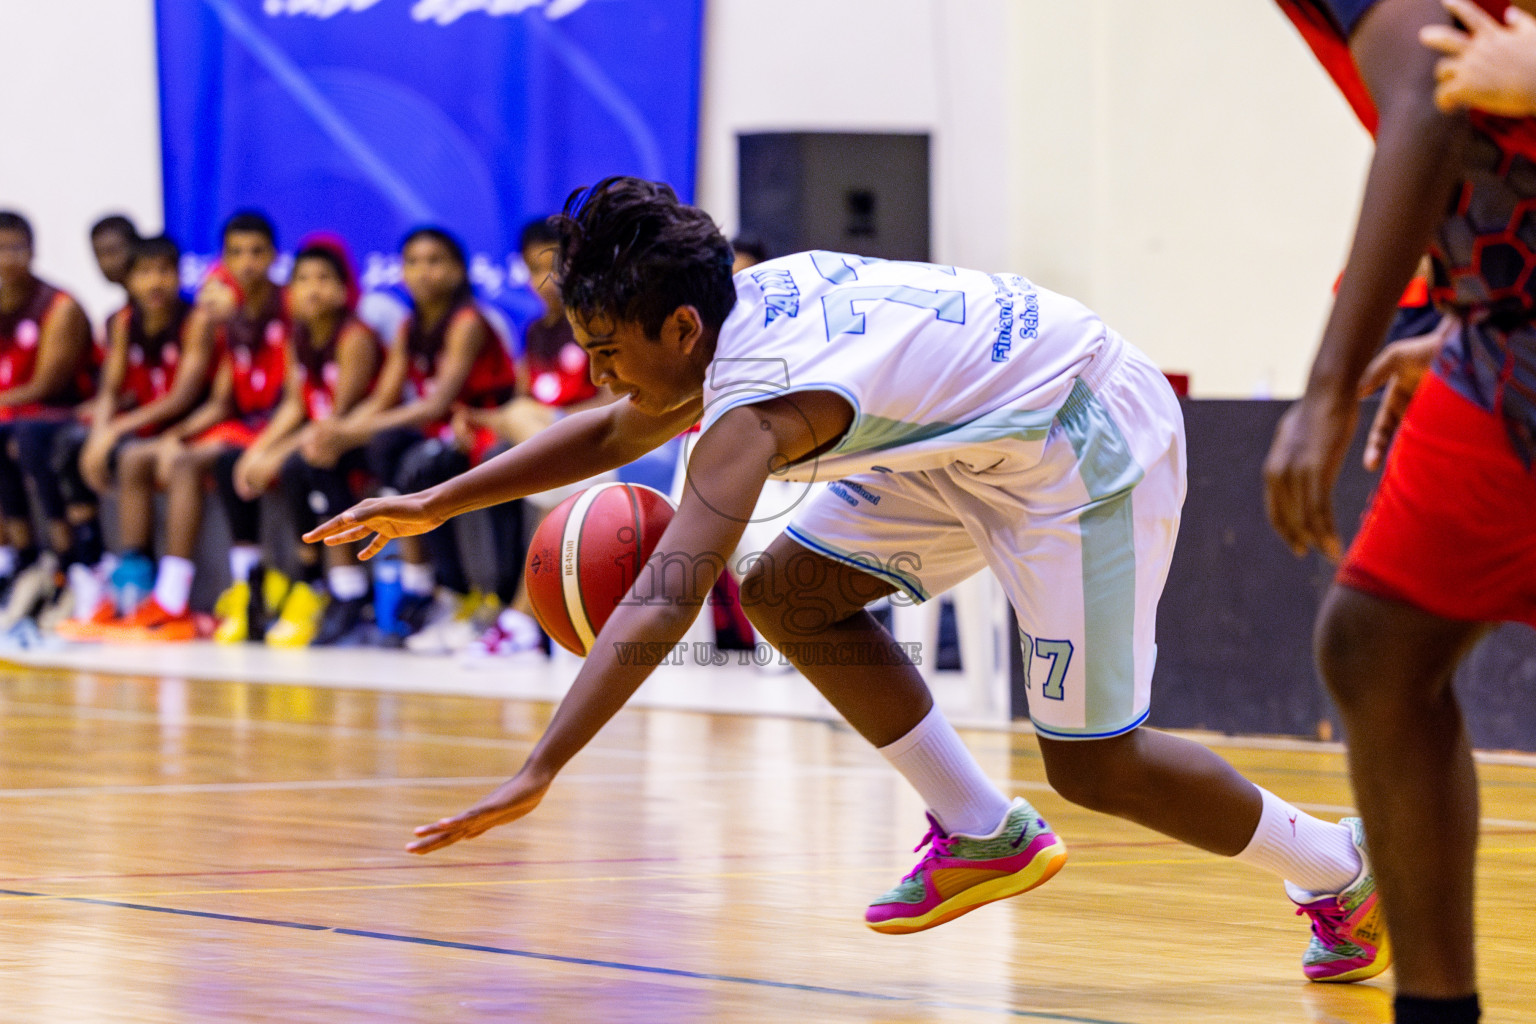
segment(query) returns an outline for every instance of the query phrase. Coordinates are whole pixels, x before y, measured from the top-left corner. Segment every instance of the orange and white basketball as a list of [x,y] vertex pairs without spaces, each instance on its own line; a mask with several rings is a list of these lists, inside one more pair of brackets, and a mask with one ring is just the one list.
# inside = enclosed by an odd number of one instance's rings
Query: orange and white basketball
[[633,585],[675,512],[665,495],[647,486],[612,482],[589,488],[559,503],[535,531],[525,568],[525,582],[535,616],[549,636],[567,650],[585,657],[604,624]]

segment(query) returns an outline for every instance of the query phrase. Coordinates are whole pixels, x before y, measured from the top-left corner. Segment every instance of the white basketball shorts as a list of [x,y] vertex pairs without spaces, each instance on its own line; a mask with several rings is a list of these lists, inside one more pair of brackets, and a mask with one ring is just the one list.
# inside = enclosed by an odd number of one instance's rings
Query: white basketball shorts
[[1177,399],[1163,374],[1142,353],[1123,342],[1098,356],[1077,381],[1042,441],[1011,440],[960,453],[964,460],[940,469],[903,473],[862,473],[833,483],[800,508],[786,532],[800,545],[883,578],[917,602],[941,593],[986,566],[992,569],[1011,601],[1020,625],[1030,716],[1039,734],[1055,739],[1101,739],[1131,731],[1147,718],[1154,662],[1156,610],[1169,567],[1186,490],[1183,420]]

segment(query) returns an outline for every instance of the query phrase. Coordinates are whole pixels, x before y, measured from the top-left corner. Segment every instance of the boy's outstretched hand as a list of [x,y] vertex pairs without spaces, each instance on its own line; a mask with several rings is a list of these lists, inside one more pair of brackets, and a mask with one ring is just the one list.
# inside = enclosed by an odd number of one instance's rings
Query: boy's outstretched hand
[[508,823],[526,815],[540,803],[551,783],[549,778],[525,768],[473,807],[455,816],[441,819],[431,824],[419,826],[413,832],[419,838],[405,846],[408,852],[424,854],[462,840],[475,838],[492,827]]
[[431,531],[446,521],[446,516],[429,511],[422,492],[367,499],[305,534],[302,539],[309,543],[323,542],[332,546],[363,540],[373,533],[372,539],[357,557],[367,560],[384,548],[392,539],[417,535]]
[[1445,55],[1436,65],[1436,104],[1447,113],[1462,109],[1474,109],[1501,116],[1522,117],[1536,113],[1536,19],[1511,3],[1501,24],[1471,0],[1441,0],[1446,9],[1465,26],[1465,31],[1446,25],[1425,26],[1420,32],[1421,43]]

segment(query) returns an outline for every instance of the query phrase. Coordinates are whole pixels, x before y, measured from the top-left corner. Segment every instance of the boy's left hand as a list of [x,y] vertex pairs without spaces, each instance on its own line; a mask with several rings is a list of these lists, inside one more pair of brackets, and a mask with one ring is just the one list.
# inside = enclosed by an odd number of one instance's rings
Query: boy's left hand
[[1536,19],[1511,3],[1502,24],[1470,0],[1441,0],[1446,9],[1466,27],[1466,31],[1443,25],[1425,26],[1420,32],[1420,39],[1427,47],[1447,55],[1436,64],[1436,104],[1447,113],[1463,109],[1475,109],[1499,116],[1522,117],[1536,113]]
[[425,854],[459,841],[474,838],[493,827],[511,822],[528,814],[540,803],[548,789],[552,778],[526,768],[471,808],[455,816],[441,819],[431,824],[417,827],[413,832],[418,838],[406,846],[407,851],[418,854]]

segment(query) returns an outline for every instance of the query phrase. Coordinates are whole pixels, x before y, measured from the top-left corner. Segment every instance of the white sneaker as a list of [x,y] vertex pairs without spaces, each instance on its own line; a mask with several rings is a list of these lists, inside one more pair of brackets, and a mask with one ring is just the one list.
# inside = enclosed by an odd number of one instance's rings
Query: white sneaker
[[511,607],[502,611],[497,620],[463,651],[460,662],[467,668],[483,668],[496,667],[498,659],[535,654],[542,658],[542,631],[533,618]]
[[42,552],[35,562],[17,574],[8,594],[4,609],[0,611],[0,631],[8,631],[19,622],[37,613],[54,596],[58,571],[58,557],[51,551]]
[[455,595],[447,591],[439,591],[435,601],[435,606],[423,628],[405,639],[406,648],[414,653],[440,655],[455,654],[467,648],[480,634],[484,627],[484,610],[487,606],[487,599],[477,592],[466,595]]

